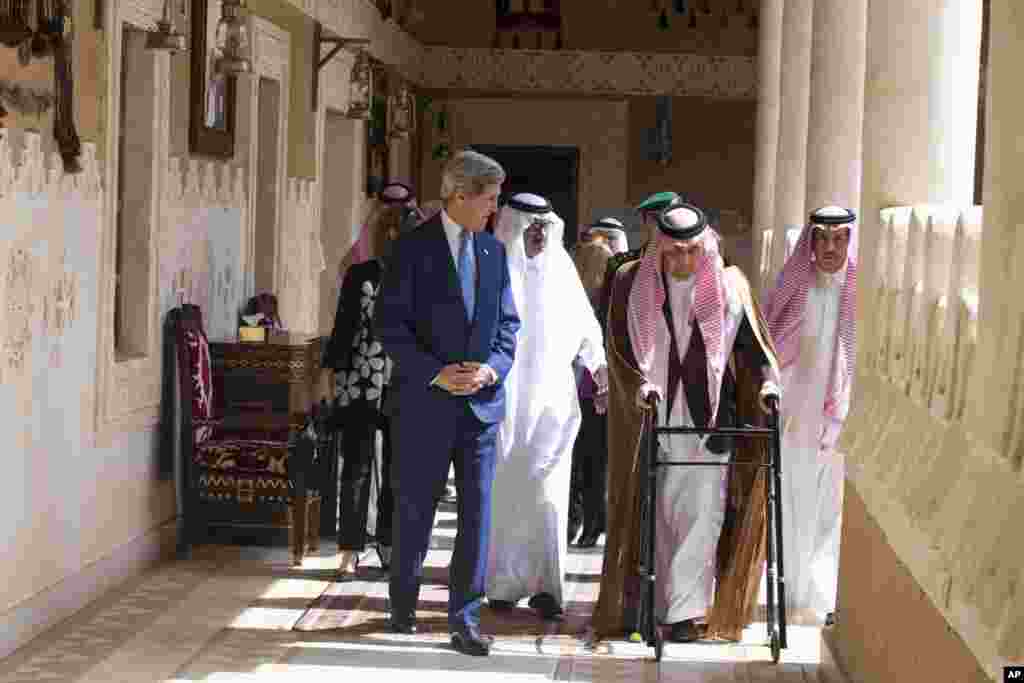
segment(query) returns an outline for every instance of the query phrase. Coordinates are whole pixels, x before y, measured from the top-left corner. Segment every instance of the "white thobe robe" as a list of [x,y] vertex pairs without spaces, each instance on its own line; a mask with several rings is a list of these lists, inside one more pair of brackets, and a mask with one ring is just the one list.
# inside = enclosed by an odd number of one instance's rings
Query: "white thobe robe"
[[833,360],[843,366],[845,355],[836,351],[840,300],[845,274],[845,269],[831,275],[815,270],[815,280],[809,288],[802,325],[798,358],[783,373],[782,415],[784,428],[782,443],[782,487],[785,579],[787,610],[812,610],[820,617],[836,608],[838,560],[844,475],[843,457],[833,449],[842,423],[824,415],[824,408],[830,373],[839,378],[846,378],[845,367],[833,367]]
[[[707,466],[669,466],[659,468],[658,479],[655,559],[658,593],[657,612],[660,620],[668,624],[706,616],[713,602],[717,546],[724,522],[725,513],[727,468]],[[692,306],[695,277],[680,281],[668,278],[667,300],[671,309],[680,363],[688,350],[693,320]],[[680,461],[689,460],[727,462],[730,454],[714,455],[703,447],[706,438],[689,435],[662,435],[659,439],[663,460]],[[667,387],[670,340],[667,322],[660,317],[650,380],[659,387]],[[744,315],[742,304],[733,292],[727,292],[727,307],[723,329],[723,345],[731,350]],[[681,382],[677,387],[668,389],[676,392],[667,425],[677,427],[694,426]],[[667,399],[661,403],[659,425],[666,424],[665,408],[669,405]]]
[[566,568],[571,457],[581,418],[573,360],[578,355],[583,365],[593,373],[606,364],[602,332],[572,262],[561,253],[546,273],[539,272],[534,262],[525,268],[521,287],[513,285],[521,321],[515,360],[506,382],[506,416],[498,435],[498,459],[492,493],[492,518],[487,587],[487,598],[516,602],[522,598],[548,592],[562,605],[564,575]]

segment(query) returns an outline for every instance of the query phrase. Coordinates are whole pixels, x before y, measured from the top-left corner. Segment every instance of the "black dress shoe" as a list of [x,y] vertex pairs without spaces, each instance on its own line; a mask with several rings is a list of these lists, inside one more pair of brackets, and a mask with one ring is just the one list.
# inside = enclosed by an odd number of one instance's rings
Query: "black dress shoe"
[[698,641],[704,639],[707,634],[707,623],[699,623],[692,619],[689,619],[671,624],[669,639],[673,642],[680,643],[685,643]]
[[417,633],[417,627],[415,617],[410,615],[405,617],[392,617],[390,623],[392,632],[410,635]]
[[453,649],[463,654],[471,656],[488,656],[489,654],[492,639],[482,636],[477,629],[469,628],[464,628],[454,632],[451,636],[451,642]]
[[563,616],[563,611],[561,606],[555,598],[550,593],[540,593],[530,598],[528,605],[539,613],[542,619],[550,621],[559,619]]

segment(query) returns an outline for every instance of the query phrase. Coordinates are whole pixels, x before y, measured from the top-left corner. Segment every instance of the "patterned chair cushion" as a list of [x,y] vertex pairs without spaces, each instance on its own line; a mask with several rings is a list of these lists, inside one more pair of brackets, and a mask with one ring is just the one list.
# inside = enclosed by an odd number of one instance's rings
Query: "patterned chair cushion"
[[210,439],[196,446],[194,453],[194,461],[197,465],[211,470],[228,471],[239,473],[271,475],[287,478],[287,460],[289,455],[286,442],[249,439]]
[[194,435],[196,445],[203,443],[213,435],[213,425],[209,422],[213,416],[213,388],[211,362],[208,340],[203,332],[189,329],[185,331],[185,343],[188,351],[190,384],[192,392],[192,417],[196,424]]
[[227,503],[279,504],[286,505],[291,501],[290,494],[291,484],[287,478],[279,476],[272,476],[206,469],[198,476],[198,495],[203,500]]
[[[194,461],[201,469],[197,478],[200,499],[220,502],[289,504],[292,485],[287,476],[287,459],[289,455],[286,442],[245,439],[211,439],[198,446],[195,451]],[[319,496],[319,489],[308,486],[306,495]]]

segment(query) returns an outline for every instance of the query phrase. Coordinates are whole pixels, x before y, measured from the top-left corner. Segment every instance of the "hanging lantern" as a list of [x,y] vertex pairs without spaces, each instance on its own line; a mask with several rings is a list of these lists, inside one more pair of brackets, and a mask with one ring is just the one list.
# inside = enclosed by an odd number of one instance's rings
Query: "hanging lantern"
[[145,49],[156,51],[164,51],[172,53],[186,50],[186,41],[184,35],[176,31],[171,18],[170,5],[171,0],[165,0],[163,10],[163,17],[157,21],[157,31],[147,33]]
[[244,0],[223,0],[222,9],[222,15],[217,27],[216,38],[216,45],[220,55],[215,62],[215,70],[219,73],[229,75],[251,72],[251,46],[248,27],[244,16],[245,10]]
[[407,84],[403,80],[396,91],[389,99],[389,114],[388,118],[391,123],[390,137],[402,139],[407,138],[415,128],[414,102]]
[[373,78],[372,71],[372,64],[369,56],[365,50],[361,49],[357,52],[351,75],[349,94],[349,104],[346,116],[351,119],[368,120],[371,116]]

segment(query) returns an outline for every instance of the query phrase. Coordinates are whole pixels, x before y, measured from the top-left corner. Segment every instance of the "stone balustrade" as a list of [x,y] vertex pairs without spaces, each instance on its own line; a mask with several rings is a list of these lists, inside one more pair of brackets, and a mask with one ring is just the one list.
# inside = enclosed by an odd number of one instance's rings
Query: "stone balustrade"
[[[885,670],[903,674],[913,666],[898,651],[909,644],[873,637],[883,610],[893,621],[886,627],[922,641],[939,641],[938,624],[954,632],[970,654],[966,659],[958,648],[950,648],[924,668],[948,673],[946,680],[974,680],[972,670],[979,666],[995,681],[1003,665],[1024,657],[1024,551],[1016,541],[1018,516],[1024,513],[1020,464],[1022,383],[1012,378],[1022,373],[1022,337],[1005,340],[999,372],[1012,388],[1009,394],[993,393],[991,369],[984,361],[985,336],[995,326],[1011,335],[1021,329],[1016,320],[992,321],[1008,313],[978,305],[993,296],[984,290],[981,270],[983,211],[981,206],[915,205],[885,208],[862,223],[860,251],[858,370],[852,406],[838,449],[846,455],[847,481],[837,627],[828,639],[837,647],[845,668],[853,674]],[[993,438],[978,417],[1005,403],[1005,422],[998,438]],[[988,279],[984,287],[1014,287]],[[917,585],[922,591],[907,595],[905,585]]]
[[865,246],[862,258],[874,258],[876,281],[864,284],[872,288],[866,314],[874,317],[873,334],[861,340],[861,364],[891,383],[938,418],[949,420],[962,420],[967,386],[977,339],[979,266],[982,208],[919,205],[887,208],[880,212],[880,229],[874,244]]

